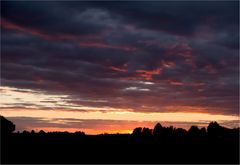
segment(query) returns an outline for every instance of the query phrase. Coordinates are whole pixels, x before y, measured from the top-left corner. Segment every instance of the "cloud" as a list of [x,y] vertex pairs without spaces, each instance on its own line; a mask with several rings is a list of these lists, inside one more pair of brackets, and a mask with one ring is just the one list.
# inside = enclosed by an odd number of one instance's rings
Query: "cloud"
[[109,45],[108,44],[93,42],[81,42],[79,45],[82,47],[90,47],[104,49],[105,47],[105,49],[107,48],[112,49],[116,49],[126,51],[135,51],[136,49],[137,48],[133,48],[125,46]]
[[[1,46],[2,50],[1,63],[1,86],[22,89],[30,89],[46,95],[67,95],[67,99],[62,102],[71,109],[71,106],[126,108],[132,109],[136,112],[164,112],[189,111],[179,107],[191,107],[191,111],[198,112],[200,106],[206,113],[229,114],[238,114],[239,67],[238,44],[239,32],[234,30],[239,26],[236,6],[237,2],[145,2],[105,2],[101,3],[95,2],[10,2],[2,1],[1,19],[2,41]],[[14,104],[5,106],[27,107],[22,98]],[[46,100],[42,100],[41,104],[47,104]],[[92,100],[105,100],[103,103]],[[35,104],[36,109],[41,106]],[[176,106],[170,109],[169,106]]]
[[[66,8],[59,3],[51,2],[47,2],[43,4],[36,2],[24,3],[26,2],[14,2],[16,3],[8,2],[2,2],[2,18],[3,22],[2,26],[7,29],[11,29],[20,31],[34,35],[46,39],[54,39],[59,40],[70,39],[74,39],[79,37],[99,35],[104,33],[105,29],[110,28],[114,25],[114,21],[107,12],[100,9],[88,8],[77,8],[80,10],[76,11],[76,9]],[[53,10],[48,10],[48,5],[55,8]],[[30,15],[31,15],[31,19],[24,19]],[[67,10],[69,12],[63,12]]]

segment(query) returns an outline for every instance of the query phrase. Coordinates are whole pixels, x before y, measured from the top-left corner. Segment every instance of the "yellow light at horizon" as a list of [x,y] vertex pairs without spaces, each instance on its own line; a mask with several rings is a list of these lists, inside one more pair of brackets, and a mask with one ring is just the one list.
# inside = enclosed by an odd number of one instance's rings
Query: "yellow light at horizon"
[[8,117],[38,117],[50,119],[57,118],[61,118],[88,119],[92,119],[113,120],[118,120],[139,121],[164,121],[185,122],[207,121],[233,120],[239,120],[239,116],[223,115],[210,114],[202,113],[189,113],[191,112],[185,113],[181,112],[171,113],[149,113],[131,112],[127,111],[121,112],[90,112],[72,111],[50,110],[19,110],[9,109],[7,110],[0,110],[1,115]]
[[36,127],[34,128],[30,127],[26,129],[29,131],[34,130],[34,131],[39,132],[40,130],[44,130],[46,132],[64,132],[62,131],[72,132],[81,131],[88,134],[89,135],[103,134],[105,133],[110,134],[114,134],[118,133],[123,134],[131,134],[133,130],[129,129],[130,130],[126,129],[127,130],[123,129],[124,130],[116,129],[112,130],[106,129],[97,129],[81,128],[82,129],[76,128],[65,128],[65,131],[63,128],[59,127]]

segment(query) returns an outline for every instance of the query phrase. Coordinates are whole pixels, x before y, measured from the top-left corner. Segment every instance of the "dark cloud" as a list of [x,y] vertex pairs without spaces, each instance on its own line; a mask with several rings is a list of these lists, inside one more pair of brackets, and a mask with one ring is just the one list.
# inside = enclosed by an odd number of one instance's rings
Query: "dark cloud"
[[[2,1],[1,6],[1,42],[1,82],[3,86],[39,90],[46,93],[66,94],[70,98],[66,101],[78,105],[101,107],[131,108],[141,112],[158,112],[181,111],[177,109],[169,111],[168,106],[189,106],[196,107],[196,112],[199,107],[210,113],[238,114],[239,65],[238,46],[239,32],[235,29],[239,26],[237,1],[225,2],[160,2],[64,2],[44,2]],[[93,102],[82,100],[97,99],[107,100],[107,102]]]
[[[3,26],[30,33],[50,39],[66,39],[91,35],[98,35],[103,32],[107,28],[111,28],[111,24],[108,22],[112,20],[110,15],[106,12],[99,9],[93,9],[79,6],[76,11],[76,9],[67,8],[64,6],[55,2],[47,2],[43,3],[39,2],[6,2],[6,1],[2,3],[2,11],[1,13],[3,22]],[[30,19],[25,19],[27,17]]]

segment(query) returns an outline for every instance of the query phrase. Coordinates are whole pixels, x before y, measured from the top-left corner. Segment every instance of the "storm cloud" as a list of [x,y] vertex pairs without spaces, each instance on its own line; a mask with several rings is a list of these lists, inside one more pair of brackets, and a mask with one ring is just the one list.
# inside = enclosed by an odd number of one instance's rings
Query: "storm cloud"
[[[175,112],[184,111],[237,115],[239,108],[239,30],[238,1],[225,2],[225,1],[171,2],[158,1],[154,2],[80,2],[74,1],[70,2],[10,1],[2,1],[1,6],[1,86],[23,89],[29,89],[47,94],[67,95],[66,105],[78,106],[128,108],[136,112]],[[105,100],[99,102],[90,100]],[[192,107],[185,110],[184,107]],[[21,106],[25,106],[22,102]]]

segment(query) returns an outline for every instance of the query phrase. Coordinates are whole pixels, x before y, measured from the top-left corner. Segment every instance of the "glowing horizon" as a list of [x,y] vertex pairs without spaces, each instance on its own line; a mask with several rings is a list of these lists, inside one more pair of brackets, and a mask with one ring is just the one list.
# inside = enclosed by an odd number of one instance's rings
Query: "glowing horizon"
[[[0,114],[6,117],[9,117],[13,119],[23,118],[22,122],[24,123],[24,116],[33,120],[33,121],[40,118],[42,123],[46,122],[47,126],[42,127],[37,125],[33,126],[26,125],[22,124],[22,129],[18,129],[18,122],[16,123],[17,127],[17,131],[21,130],[30,130],[59,131],[67,131],[69,132],[82,131],[88,134],[115,133],[131,133],[135,127],[148,127],[152,128],[157,122],[159,122],[168,126],[172,125],[176,127],[181,127],[187,129],[192,125],[202,126],[206,126],[212,121],[216,121],[225,126],[225,122],[230,122],[230,124],[226,126],[232,128],[239,126],[239,117],[237,116],[216,115],[199,113],[150,113],[150,114],[135,112],[83,112],[70,111],[44,110],[11,110],[7,111],[1,110]],[[94,128],[88,128],[88,126],[78,128],[78,124],[83,121],[90,122],[103,121],[97,126],[91,126]],[[70,119],[73,128],[69,127],[65,127],[64,124],[68,125],[69,119]],[[120,122],[120,125],[116,124],[116,122]],[[105,121],[107,125],[103,122]],[[56,125],[55,127],[51,125]]]

